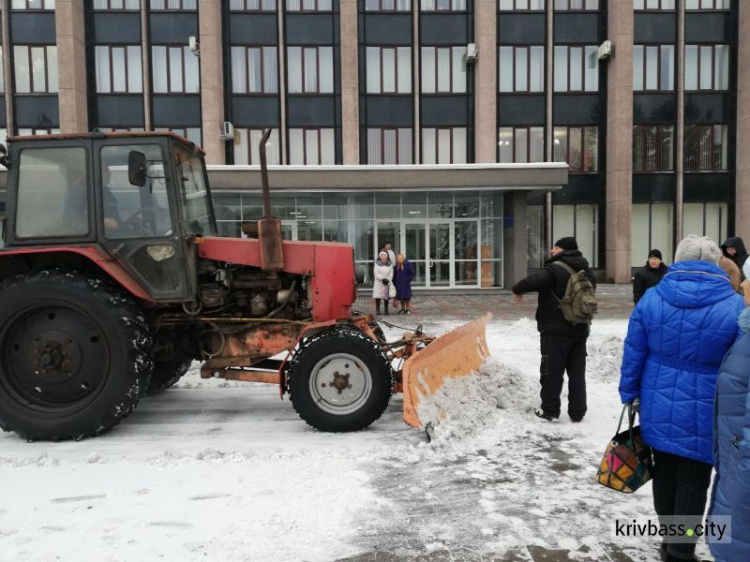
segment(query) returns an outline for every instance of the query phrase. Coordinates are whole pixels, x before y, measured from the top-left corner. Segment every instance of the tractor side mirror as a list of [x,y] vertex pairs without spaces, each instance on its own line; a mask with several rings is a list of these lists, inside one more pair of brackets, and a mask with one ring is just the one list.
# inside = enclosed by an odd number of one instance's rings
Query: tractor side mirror
[[9,159],[5,145],[0,143],[0,165],[2,165],[9,169],[10,167],[10,159]]
[[146,184],[147,176],[146,157],[143,153],[136,151],[130,151],[128,159],[128,176],[130,185],[141,187]]

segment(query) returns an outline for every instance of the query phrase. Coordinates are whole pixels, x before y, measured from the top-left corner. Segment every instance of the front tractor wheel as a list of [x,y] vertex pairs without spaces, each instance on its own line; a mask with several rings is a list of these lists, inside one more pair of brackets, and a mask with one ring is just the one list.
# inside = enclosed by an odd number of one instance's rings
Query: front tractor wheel
[[391,398],[393,382],[391,366],[377,344],[355,329],[340,329],[318,335],[304,345],[295,356],[290,366],[288,386],[292,405],[303,420],[316,429],[328,432],[343,432],[360,431],[373,423],[383,414]]
[[77,439],[96,435],[116,425],[133,411],[147,387],[152,370],[151,341],[144,319],[132,298],[105,280],[69,270],[41,270],[22,274],[3,283],[0,300],[0,425],[3,429],[16,432],[27,440],[52,440]]

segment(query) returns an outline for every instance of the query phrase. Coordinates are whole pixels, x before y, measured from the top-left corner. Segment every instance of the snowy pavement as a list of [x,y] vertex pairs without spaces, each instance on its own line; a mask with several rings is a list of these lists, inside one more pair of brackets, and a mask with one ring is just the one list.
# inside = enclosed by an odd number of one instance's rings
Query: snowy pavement
[[[280,401],[276,388],[200,379],[193,371],[175,388],[156,398],[144,399],[131,417],[106,435],[76,443],[25,443],[13,434],[0,434],[0,561],[65,561],[87,562],[168,560],[191,561],[403,561],[409,560],[658,561],[657,543],[615,537],[614,521],[652,515],[650,485],[629,497],[598,486],[595,473],[605,446],[615,431],[620,411],[617,386],[626,319],[597,320],[590,339],[588,371],[589,413],[582,424],[540,421],[531,413],[538,400],[539,339],[532,319],[493,321],[488,328],[488,342],[493,356],[478,376],[462,382],[463,388],[447,389],[446,399],[461,403],[449,391],[464,393],[463,404],[437,429],[433,442],[401,422],[401,396],[394,397],[385,416],[364,433],[339,435],[317,433],[298,419],[288,400]],[[462,322],[445,317],[439,322],[426,323],[432,333],[446,332]]]

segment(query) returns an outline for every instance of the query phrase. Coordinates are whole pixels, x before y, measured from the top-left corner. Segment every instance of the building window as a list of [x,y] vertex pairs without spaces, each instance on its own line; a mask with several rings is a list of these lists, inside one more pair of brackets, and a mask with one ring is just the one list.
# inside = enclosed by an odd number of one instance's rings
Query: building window
[[598,71],[599,67],[598,50],[596,46],[575,47],[558,46],[554,47],[554,92],[598,92]]
[[34,136],[53,135],[60,134],[60,128],[18,128],[18,136]]
[[467,129],[464,127],[448,127],[444,128],[422,128],[422,164],[464,164],[467,160]]
[[4,50],[1,44],[0,47],[0,92],[5,92],[4,75]]
[[674,125],[635,125],[633,131],[633,171],[638,172],[672,171],[674,167]]
[[570,173],[594,173],[598,171],[598,128],[594,126],[587,127],[554,127],[553,160],[557,162],[568,162]]
[[731,0],[685,0],[685,10],[731,10]]
[[333,4],[332,0],[286,0],[286,7],[288,12],[329,12],[333,10]]
[[380,12],[411,12],[411,0],[365,0],[365,11]]
[[647,260],[648,252],[655,248],[661,250],[667,265],[671,262],[674,254],[673,239],[673,219],[674,211],[672,202],[662,202],[647,204],[633,204],[631,211],[631,267],[642,267]]
[[231,51],[232,79],[232,93],[278,93],[278,62],[277,47],[242,47],[232,46]]
[[131,127],[125,126],[120,126],[118,127],[95,127],[95,131],[96,130],[103,133],[114,132],[143,132],[145,129],[141,126],[135,126]]
[[544,137],[544,127],[502,127],[499,129],[498,144],[498,162],[503,163],[524,163],[545,162],[544,148],[545,144]]
[[451,11],[456,12],[463,12],[467,10],[466,4],[466,0],[421,0],[421,11],[426,12],[439,11],[443,11],[447,12]]
[[552,239],[557,240],[564,237],[572,236],[576,238],[580,251],[588,260],[591,267],[598,267],[598,205],[553,205],[552,214]]
[[[260,165],[260,153],[259,151],[260,141],[265,129],[235,128],[236,138],[234,146],[234,165]],[[274,128],[267,142],[266,147],[267,161],[268,165],[277,165],[281,163],[280,158],[280,153],[279,130]]]
[[58,71],[57,46],[22,46],[16,45],[14,49],[14,57],[16,92],[20,94],[39,93],[58,93]]
[[95,46],[96,70],[96,93],[143,93],[141,46]]
[[544,47],[540,46],[524,47],[509,47],[499,47],[499,92],[544,92]]
[[599,0],[555,0],[554,10],[559,11],[595,11],[599,9]]
[[335,150],[334,129],[330,128],[321,129],[313,128],[291,128],[289,131],[289,152],[290,158],[289,163],[292,165],[331,165],[335,164]]
[[151,0],[150,4],[151,10],[167,10],[190,11],[197,11],[197,0]]
[[140,0],[94,0],[93,6],[94,10],[140,10]]
[[633,82],[635,91],[667,91],[674,90],[675,67],[674,58],[675,47],[671,45],[635,45],[633,53]]
[[412,90],[412,74],[411,47],[366,47],[367,93],[374,94],[410,94]]
[[728,227],[728,203],[684,203],[683,208],[683,232],[686,234],[696,234],[700,236],[706,236],[715,241],[723,241],[727,239],[728,235],[727,231]]
[[277,9],[276,0],[230,0],[229,7],[230,11],[236,11],[255,12],[262,11],[275,12]]
[[726,45],[685,45],[685,91],[710,90],[729,90],[729,73],[730,47]]
[[55,0],[12,0],[11,7],[12,10],[55,10]]
[[499,11],[543,11],[545,8],[545,4],[546,0],[499,0]]
[[201,128],[197,127],[192,128],[190,127],[186,128],[182,127],[155,127],[153,131],[160,132],[172,132],[190,141],[198,146],[202,146],[202,133]]
[[634,0],[634,9],[639,11],[646,10],[651,10],[674,11],[676,8],[676,4],[675,0]]
[[422,47],[421,51],[422,57],[421,63],[422,79],[422,93],[466,93],[466,73],[465,62],[466,46],[458,47]]
[[199,93],[200,86],[199,59],[190,50],[188,46],[152,46],[153,89],[154,93],[184,93],[188,94]]
[[400,164],[413,164],[413,152],[412,129],[408,128],[371,128],[367,130],[368,154],[368,164],[383,164],[387,165]]
[[334,74],[333,65],[333,47],[288,47],[287,52],[288,56],[287,60],[289,93],[333,93]]
[[684,134],[685,171],[727,171],[728,145],[728,127],[724,125],[686,125]]

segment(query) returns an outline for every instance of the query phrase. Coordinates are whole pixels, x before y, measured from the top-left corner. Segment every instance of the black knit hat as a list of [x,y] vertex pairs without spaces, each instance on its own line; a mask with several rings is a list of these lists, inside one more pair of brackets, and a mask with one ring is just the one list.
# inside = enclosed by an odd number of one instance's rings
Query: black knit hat
[[663,259],[661,251],[657,249],[653,249],[648,253],[648,258],[655,257],[663,261]]
[[575,237],[564,237],[555,242],[554,246],[560,248],[565,251],[576,251],[579,249]]

